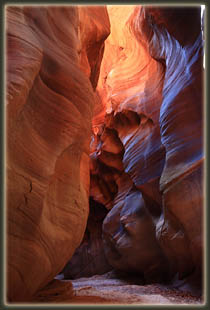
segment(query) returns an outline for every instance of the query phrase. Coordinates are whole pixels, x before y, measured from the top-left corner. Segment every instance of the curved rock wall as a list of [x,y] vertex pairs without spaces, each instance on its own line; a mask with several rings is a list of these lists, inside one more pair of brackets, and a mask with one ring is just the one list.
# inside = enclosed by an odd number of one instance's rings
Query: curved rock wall
[[[178,8],[129,6],[110,6],[104,7],[84,6],[53,7],[7,6],[7,167],[8,297],[10,301],[25,301],[38,292],[39,299],[44,301],[46,292],[54,292],[57,283],[46,285],[64,268],[65,277],[75,278],[105,272],[111,268],[138,274],[148,283],[170,279],[177,275],[181,279],[193,274],[200,278],[202,271],[203,237],[202,225],[203,201],[203,137],[202,58],[203,48],[199,7]],[[107,208],[107,215],[95,211],[101,204]],[[87,224],[89,196],[92,200],[90,217]]]
[[[103,52],[103,42],[109,33],[109,23],[106,8],[70,7],[58,7],[44,6],[40,7],[22,6],[8,6],[6,19],[7,45],[7,186],[7,221],[8,245],[7,250],[8,272],[7,284],[9,301],[27,301],[37,291],[42,288],[54,278],[62,269],[82,240],[85,231],[88,215],[89,193],[89,148],[91,132],[91,122],[95,97],[93,90],[98,78],[98,72]],[[90,51],[90,47],[94,54],[100,50],[100,57],[96,58]],[[84,69],[84,63],[88,65],[90,75]],[[97,51],[93,47],[97,44]]]
[[[163,100],[160,111],[160,121],[161,141],[165,148],[166,152],[166,156],[164,168],[160,180],[160,189],[162,193],[163,208],[164,214],[164,222],[160,221],[157,233],[158,238],[166,254],[169,258],[170,264],[172,270],[178,270],[180,278],[191,272],[196,268],[195,273],[201,273],[203,253],[202,254],[203,241],[202,221],[203,215],[203,160],[204,156],[203,147],[203,90],[202,86],[203,78],[203,46],[201,28],[201,19],[200,8],[179,9],[175,10],[162,8],[158,10],[152,9],[147,10],[155,20],[157,14],[162,17],[162,24],[151,28],[153,33],[153,37],[150,41],[150,48],[158,59],[164,59],[166,66],[166,71],[163,89]],[[160,45],[160,41],[165,43],[159,51],[155,48],[156,44]],[[173,20],[178,20],[176,29],[173,24]],[[178,32],[178,27],[183,31]]]
[[177,273],[181,279],[193,273],[200,277],[202,266],[203,237],[202,224],[203,202],[203,179],[202,174],[203,150],[202,111],[203,107],[202,88],[203,69],[202,64],[203,45],[201,31],[200,7],[188,8],[162,8],[129,6],[127,10],[122,6],[108,6],[112,32],[105,44],[105,51],[97,90],[102,99],[102,109],[93,121],[95,135],[92,143],[93,149],[91,156],[91,186],[90,195],[97,201],[104,204],[110,210],[103,224],[103,233],[105,252],[109,262],[114,268],[129,271],[138,271],[149,282],[173,277]]

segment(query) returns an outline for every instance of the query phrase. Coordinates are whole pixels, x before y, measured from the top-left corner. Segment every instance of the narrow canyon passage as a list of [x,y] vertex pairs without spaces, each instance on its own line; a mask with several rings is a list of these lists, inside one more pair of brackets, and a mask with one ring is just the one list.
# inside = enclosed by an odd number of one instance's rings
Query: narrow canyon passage
[[6,6],[6,67],[7,71],[6,96],[7,156],[6,162],[7,194],[7,303],[127,304],[200,304],[204,302],[203,271],[204,266],[203,195],[203,171],[204,159],[203,136],[203,69],[204,38],[201,6],[187,7],[168,7],[124,5],[99,6]]

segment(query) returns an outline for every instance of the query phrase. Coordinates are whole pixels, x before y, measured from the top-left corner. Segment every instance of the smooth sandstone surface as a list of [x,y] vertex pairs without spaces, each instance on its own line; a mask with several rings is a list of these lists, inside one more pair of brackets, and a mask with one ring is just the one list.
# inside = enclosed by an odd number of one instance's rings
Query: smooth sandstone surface
[[103,224],[103,233],[105,252],[109,262],[114,268],[128,272],[132,270],[144,275],[146,281],[160,281],[162,277],[172,279],[177,272],[180,279],[193,274],[200,278],[203,261],[203,158],[203,66],[203,42],[201,28],[200,8],[163,8],[131,6],[125,11],[123,6],[107,6],[111,25],[111,33],[105,43],[105,51],[97,89],[102,101],[102,109],[93,121],[95,133],[91,158],[91,182],[90,195],[97,201],[103,204],[110,210]]
[[[91,124],[94,102],[93,84],[97,82],[97,77],[94,73],[100,65],[101,58],[90,60],[86,54],[89,43],[93,44],[97,41],[97,49],[101,48],[104,40],[109,33],[109,21],[104,7],[98,8],[93,8],[93,17],[91,17],[91,8],[63,7],[51,7],[9,6],[6,13],[7,53],[7,188],[7,234],[8,246],[7,250],[8,268],[8,301],[27,301],[38,290],[42,288],[54,278],[62,269],[82,240],[85,231],[89,209],[89,148],[91,132]],[[91,71],[91,79],[81,68],[85,58],[85,54]],[[105,16],[95,24],[91,19],[96,20],[97,14]],[[89,22],[84,29],[81,15]],[[83,56],[80,54],[82,45]],[[90,37],[92,30],[95,34]]]
[[[140,6],[110,6],[38,7],[8,7],[7,12],[7,167],[8,301],[27,301],[34,295],[35,300],[44,301],[63,302],[62,298],[77,302],[111,302],[109,293],[93,289],[87,290],[77,296],[82,299],[76,300],[70,283],[53,280],[55,276],[63,270],[65,278],[75,279],[104,273],[112,268],[117,271],[135,275],[142,284],[167,281],[175,284],[177,280],[189,284],[202,279],[203,253],[203,164],[204,160],[203,137],[203,41],[201,29],[200,7],[187,8]],[[150,295],[146,303],[173,303],[172,300],[154,298],[153,302]],[[122,297],[119,289],[115,302]],[[132,296],[128,294],[127,301],[131,302]]]

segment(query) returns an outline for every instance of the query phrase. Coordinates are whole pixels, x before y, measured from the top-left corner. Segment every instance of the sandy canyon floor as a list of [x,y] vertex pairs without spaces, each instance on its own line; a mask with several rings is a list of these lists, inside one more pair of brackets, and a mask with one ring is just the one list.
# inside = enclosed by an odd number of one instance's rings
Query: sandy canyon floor
[[[137,284],[137,281],[132,279],[118,279],[114,278],[112,272],[109,272],[103,275],[97,275],[87,278],[82,278],[74,280],[64,280],[62,274],[56,277],[58,283],[61,281],[63,285],[63,289],[59,290],[49,290],[47,294],[44,294],[40,301],[42,302],[72,304],[95,305],[105,304],[112,305],[150,305],[159,305],[164,304],[177,305],[201,305],[203,302],[201,297],[193,296],[194,294],[186,290],[182,290],[169,286],[158,284],[153,284],[147,285]],[[68,292],[68,285],[72,282],[73,285],[74,295],[72,298]],[[69,285],[69,290],[72,288]]]

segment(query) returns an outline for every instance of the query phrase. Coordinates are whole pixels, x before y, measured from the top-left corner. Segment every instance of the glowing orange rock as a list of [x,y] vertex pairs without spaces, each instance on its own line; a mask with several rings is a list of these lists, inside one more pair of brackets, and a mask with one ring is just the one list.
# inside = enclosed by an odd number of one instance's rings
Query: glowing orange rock
[[[28,6],[14,7],[8,6],[7,11],[7,160],[7,214],[8,250],[7,254],[8,262],[8,297],[10,301],[28,301],[37,290],[42,288],[54,278],[62,269],[81,241],[85,230],[88,214],[89,192],[89,149],[91,130],[91,122],[94,100],[93,84],[97,82],[97,77],[103,50],[101,50],[101,57],[92,61],[92,56],[88,54],[88,61],[91,73],[90,78],[81,71],[81,66],[84,62],[84,55],[87,51],[87,41],[83,38],[87,35],[92,46],[97,42],[97,51],[101,49],[104,40],[109,32],[109,22],[105,8],[93,9],[94,17],[104,15],[103,19],[95,24],[91,21],[91,8],[87,9],[79,9],[73,6],[61,7],[32,7]],[[80,15],[90,22],[84,26]],[[83,55],[79,55],[82,47]],[[89,36],[93,30],[93,37]]]

